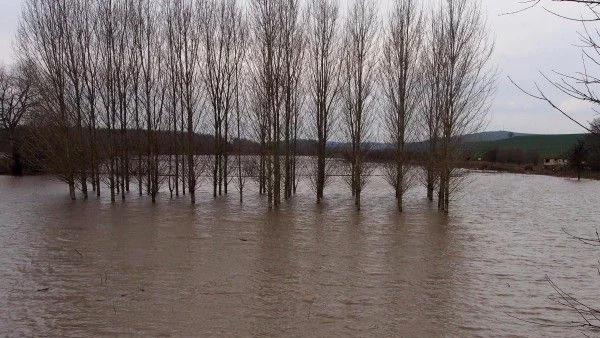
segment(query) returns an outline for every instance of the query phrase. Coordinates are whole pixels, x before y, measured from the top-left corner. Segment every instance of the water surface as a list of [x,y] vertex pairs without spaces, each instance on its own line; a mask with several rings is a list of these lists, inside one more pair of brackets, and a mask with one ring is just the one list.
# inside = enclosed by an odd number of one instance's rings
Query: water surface
[[546,275],[577,296],[594,304],[600,285],[597,268],[600,252],[566,236],[561,228],[583,235],[594,234],[600,216],[600,182],[505,174],[473,174],[470,185],[456,198],[451,216],[440,216],[417,189],[408,194],[405,214],[398,215],[392,193],[381,178],[373,178],[364,195],[362,212],[355,212],[348,188],[336,180],[326,192],[327,202],[316,207],[311,189],[302,186],[298,195],[278,212],[267,212],[264,202],[252,188],[241,206],[236,195],[213,200],[208,190],[200,192],[198,206],[189,206],[187,198],[170,199],[164,194],[156,205],[132,192],[127,201],[111,205],[108,198],[69,202],[65,185],[43,177],[21,178],[0,177],[0,336],[35,336],[290,337],[528,337],[532,336],[581,337],[580,330],[556,326],[540,326],[525,321],[557,324],[579,319],[550,299],[555,293],[545,280]]

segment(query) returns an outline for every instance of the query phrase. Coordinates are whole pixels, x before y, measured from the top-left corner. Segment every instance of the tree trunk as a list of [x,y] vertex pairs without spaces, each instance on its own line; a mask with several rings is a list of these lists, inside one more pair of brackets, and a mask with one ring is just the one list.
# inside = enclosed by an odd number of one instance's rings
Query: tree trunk
[[76,193],[74,180],[71,176],[71,178],[69,178],[69,182],[68,183],[69,187],[69,191],[70,199],[74,201],[76,200]]
[[316,181],[317,189],[317,203],[321,203],[324,197],[325,173],[325,154],[322,142],[320,142],[319,146],[317,162],[317,177]]
[[194,136],[193,125],[193,112],[188,111],[187,121],[188,133],[187,131],[188,139],[188,180],[188,184],[191,202],[191,204],[196,204],[196,193],[195,195],[196,187],[196,175],[194,165],[195,164],[194,157],[193,136]]

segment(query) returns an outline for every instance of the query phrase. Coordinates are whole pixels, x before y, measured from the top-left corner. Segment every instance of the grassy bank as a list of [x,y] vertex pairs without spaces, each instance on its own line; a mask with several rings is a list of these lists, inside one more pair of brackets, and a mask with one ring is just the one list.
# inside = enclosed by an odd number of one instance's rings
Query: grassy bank
[[470,146],[474,154],[480,156],[493,149],[505,150],[518,149],[524,152],[536,152],[542,157],[561,157],[574,147],[578,139],[585,137],[585,134],[567,134],[563,135],[539,135],[517,136],[503,140],[486,142],[473,142]]

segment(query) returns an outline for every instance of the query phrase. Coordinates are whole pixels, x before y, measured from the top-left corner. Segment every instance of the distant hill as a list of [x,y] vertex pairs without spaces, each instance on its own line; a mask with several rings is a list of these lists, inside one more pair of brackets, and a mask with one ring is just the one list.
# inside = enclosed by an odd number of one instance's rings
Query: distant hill
[[[487,131],[478,133],[467,135],[463,137],[463,142],[470,144],[472,143],[493,142],[499,141],[506,140],[516,137],[528,136],[531,134],[517,133],[509,131]],[[422,151],[426,149],[429,142],[427,141],[421,141],[408,144],[406,148],[410,151]]]
[[[563,157],[576,144],[577,140],[586,136],[585,134],[569,134],[541,135],[521,133],[506,131],[489,131],[469,135],[462,137],[466,150],[470,150],[474,155],[479,156],[495,148],[502,150],[519,150],[525,153],[535,152],[542,157]],[[409,143],[406,150],[417,152],[425,150],[427,147],[428,141]],[[370,143],[369,145],[372,150],[384,150],[393,148],[393,145],[386,143]],[[331,142],[330,147],[344,148],[347,144]]]
[[543,157],[560,157],[565,155],[576,144],[577,140],[585,137],[585,134],[560,134],[558,135],[532,135],[518,136],[492,141],[472,142],[469,148],[477,155],[481,155],[490,150],[497,148],[501,150],[518,149],[524,152],[536,152]]
[[509,131],[489,131],[485,132],[477,133],[468,135],[463,138],[463,141],[468,142],[488,142],[504,140],[516,137],[524,136],[528,136],[532,134],[517,133]]

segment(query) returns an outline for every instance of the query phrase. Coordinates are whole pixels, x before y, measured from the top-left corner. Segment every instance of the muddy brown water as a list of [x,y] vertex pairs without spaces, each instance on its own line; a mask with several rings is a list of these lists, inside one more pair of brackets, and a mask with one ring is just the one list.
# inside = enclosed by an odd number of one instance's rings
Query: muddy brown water
[[593,234],[600,221],[600,183],[549,177],[476,173],[454,202],[451,216],[441,216],[425,201],[420,187],[408,193],[405,214],[397,214],[392,192],[380,178],[374,178],[365,191],[362,212],[355,212],[347,188],[338,181],[328,188],[326,204],[316,207],[311,190],[301,186],[299,195],[277,212],[267,212],[263,201],[252,188],[241,206],[236,195],[213,200],[208,191],[199,192],[199,204],[192,208],[186,198],[172,199],[163,194],[157,206],[133,193],[126,202],[111,205],[107,198],[70,202],[64,185],[44,177],[20,178],[0,177],[0,336],[109,337],[537,337],[581,337],[580,330],[554,325],[579,319],[576,315],[551,300],[555,293],[545,280],[546,275],[583,300],[598,305],[599,278],[597,268],[600,249],[586,246],[562,233],[562,228],[583,235]]

